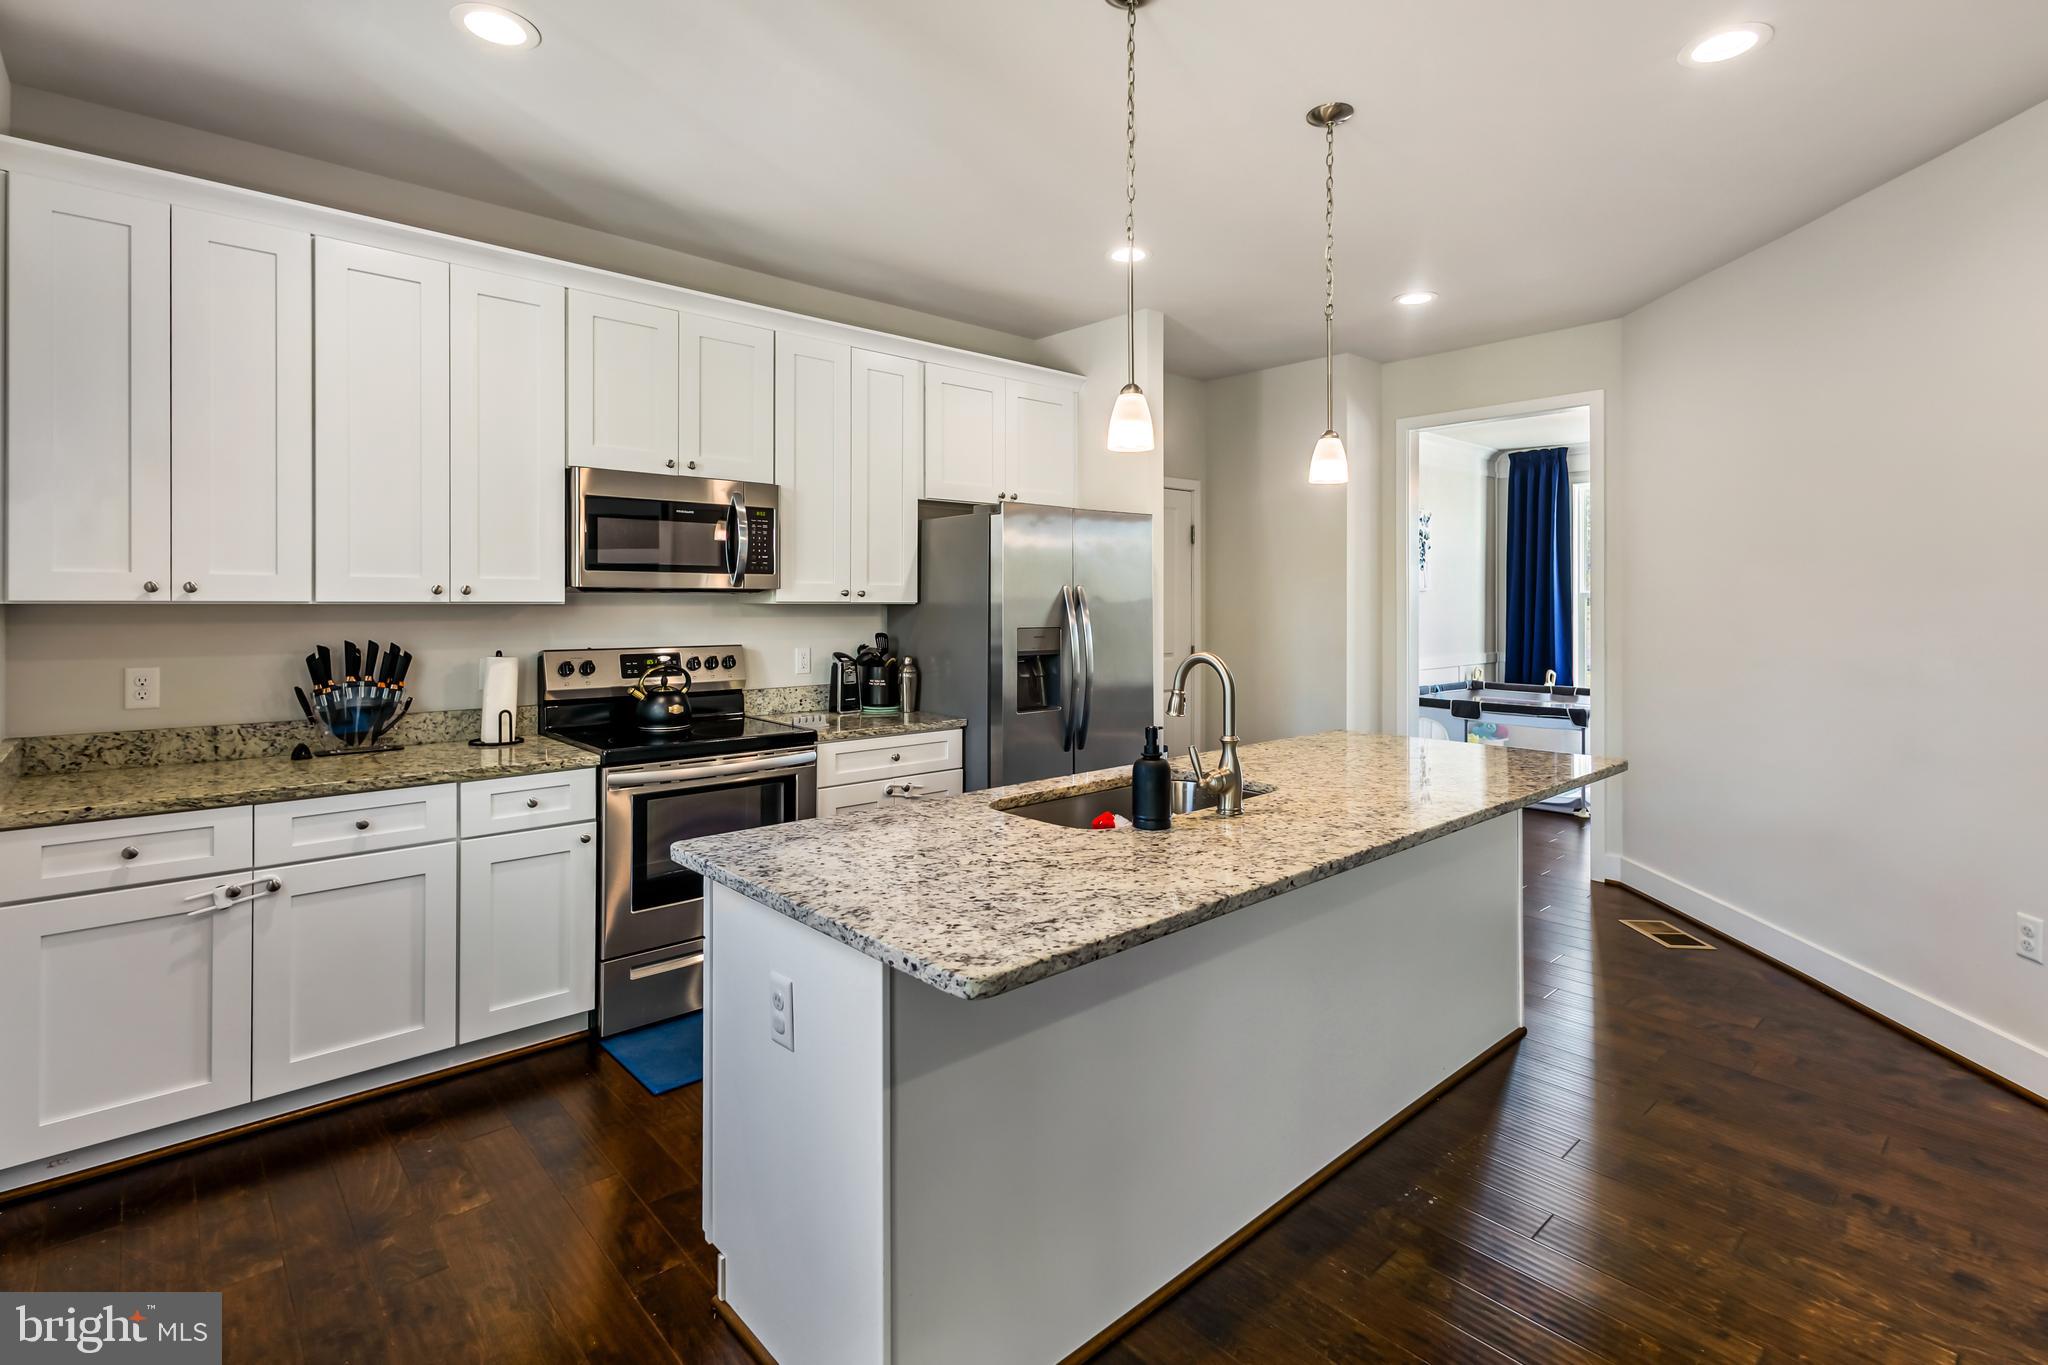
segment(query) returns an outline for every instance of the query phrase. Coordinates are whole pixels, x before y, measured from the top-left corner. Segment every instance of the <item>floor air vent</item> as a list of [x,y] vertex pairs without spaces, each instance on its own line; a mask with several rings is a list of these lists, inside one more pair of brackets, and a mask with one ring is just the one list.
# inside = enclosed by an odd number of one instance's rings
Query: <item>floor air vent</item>
[[1622,919],[1620,923],[1649,938],[1666,948],[1688,950],[1713,950],[1714,946],[1666,921],[1650,919]]

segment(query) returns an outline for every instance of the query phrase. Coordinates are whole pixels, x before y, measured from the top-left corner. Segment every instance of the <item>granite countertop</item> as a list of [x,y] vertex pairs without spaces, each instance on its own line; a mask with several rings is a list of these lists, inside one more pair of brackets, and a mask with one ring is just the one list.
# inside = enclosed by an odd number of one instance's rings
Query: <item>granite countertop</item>
[[399,752],[295,761],[283,756],[56,772],[0,779],[0,829],[19,829],[97,820],[206,809],[595,767],[597,755],[547,738],[530,737],[522,744],[506,749],[483,749],[460,741],[408,745]]
[[887,714],[838,713],[802,712],[764,713],[761,718],[813,730],[821,744],[849,740],[891,737],[964,728],[966,723],[963,719],[925,711]]
[[1624,771],[1622,760],[1376,734],[1336,732],[1244,746],[1246,776],[1273,790],[1247,799],[1244,815],[1224,821],[1211,813],[1177,817],[1170,832],[1082,831],[1006,813],[1006,808],[1125,784],[1130,770],[1118,768],[956,796],[885,804],[879,810],[702,838],[674,846],[676,861],[948,994],[973,999],[998,995]]

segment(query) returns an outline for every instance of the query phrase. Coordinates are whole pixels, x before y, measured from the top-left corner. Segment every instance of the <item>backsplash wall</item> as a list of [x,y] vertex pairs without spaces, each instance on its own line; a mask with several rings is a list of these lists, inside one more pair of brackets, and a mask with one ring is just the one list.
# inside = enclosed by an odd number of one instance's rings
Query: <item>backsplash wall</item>
[[[885,626],[882,609],[768,604],[738,594],[571,594],[563,605],[495,606],[250,605],[12,606],[5,609],[5,734],[15,736],[288,720],[299,716],[290,688],[305,681],[304,655],[323,641],[338,652],[342,639],[396,641],[416,654],[409,685],[419,710],[456,710],[478,706],[477,659],[499,649],[521,663],[521,703],[538,701],[536,655],[541,649],[666,644],[741,644],[750,688],[821,684],[833,649],[849,649]],[[145,664],[161,669],[160,708],[130,711],[121,705],[124,669]],[[812,675],[797,676],[791,655],[798,646],[812,650]]]

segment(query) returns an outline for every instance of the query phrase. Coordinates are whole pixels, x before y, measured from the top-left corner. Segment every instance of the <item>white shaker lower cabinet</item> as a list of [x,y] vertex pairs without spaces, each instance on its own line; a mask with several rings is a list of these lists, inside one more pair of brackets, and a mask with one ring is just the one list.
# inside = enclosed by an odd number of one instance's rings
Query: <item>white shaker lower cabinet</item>
[[960,794],[963,790],[963,730],[953,729],[904,735],[830,741],[821,744],[818,769],[817,814],[822,817],[874,809],[897,802]]
[[209,912],[213,889],[235,879],[207,878],[0,907],[0,1169],[240,1105],[250,1101],[251,905],[245,900]]
[[940,796],[961,794],[964,789],[962,769],[953,769],[894,780],[859,782],[820,789],[817,794],[817,814],[821,817],[881,807],[893,801],[912,801]]
[[458,1041],[463,1043],[584,1012],[594,1007],[596,857],[594,824],[585,823],[470,839],[461,843]]
[[252,1098],[261,1099],[451,1047],[456,1044],[457,848],[451,842],[256,871],[253,958]]

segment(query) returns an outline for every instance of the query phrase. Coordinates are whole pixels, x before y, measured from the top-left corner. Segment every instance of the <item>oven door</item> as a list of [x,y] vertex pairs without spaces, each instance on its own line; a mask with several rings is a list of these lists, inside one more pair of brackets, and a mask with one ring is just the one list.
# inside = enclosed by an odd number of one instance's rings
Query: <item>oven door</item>
[[814,817],[816,810],[816,750],[804,749],[609,770],[605,776],[603,912],[601,957],[611,959],[700,939],[704,932],[704,885],[702,875],[674,864],[669,852],[674,842]]
[[584,590],[700,590],[751,591],[776,587],[776,489],[771,485],[581,468],[570,469],[568,586]]

